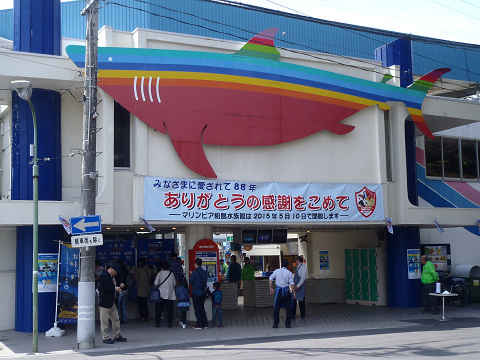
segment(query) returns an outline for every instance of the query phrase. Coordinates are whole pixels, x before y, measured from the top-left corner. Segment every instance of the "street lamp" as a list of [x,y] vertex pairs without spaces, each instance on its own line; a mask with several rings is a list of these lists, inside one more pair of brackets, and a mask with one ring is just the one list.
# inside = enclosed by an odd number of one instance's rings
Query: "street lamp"
[[33,121],[34,140],[33,149],[33,207],[33,280],[32,284],[33,288],[33,316],[32,320],[33,324],[33,352],[38,352],[38,180],[39,172],[37,162],[37,126],[35,110],[30,99],[32,94],[32,86],[30,81],[22,80],[18,80],[10,82],[13,88],[21,99],[28,101],[32,113]]

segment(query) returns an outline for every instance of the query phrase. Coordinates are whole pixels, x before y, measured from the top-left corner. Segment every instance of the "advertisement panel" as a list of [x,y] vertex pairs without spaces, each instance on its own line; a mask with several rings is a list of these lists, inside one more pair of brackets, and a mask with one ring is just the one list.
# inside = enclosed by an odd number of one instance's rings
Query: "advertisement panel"
[[60,268],[58,302],[59,302],[58,313],[58,323],[71,324],[77,324],[78,308],[78,286],[79,264],[79,256],[80,250],[77,248],[73,248],[67,244],[61,244],[60,255]]
[[261,182],[167,178],[158,177],[145,177],[144,211],[146,220],[238,222],[313,222],[384,221],[382,184],[343,184],[309,183]]
[[38,292],[57,292],[57,282],[58,260],[58,254],[51,254],[40,253],[38,256]]

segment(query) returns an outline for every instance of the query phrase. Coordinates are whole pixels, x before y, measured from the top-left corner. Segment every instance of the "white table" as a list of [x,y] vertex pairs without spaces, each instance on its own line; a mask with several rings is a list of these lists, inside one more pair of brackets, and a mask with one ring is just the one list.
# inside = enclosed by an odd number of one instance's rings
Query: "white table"
[[442,318],[438,320],[441,321],[448,321],[452,320],[450,319],[445,318],[444,313],[444,302],[446,297],[454,297],[459,295],[455,293],[430,293],[428,294],[432,296],[441,297],[442,299]]

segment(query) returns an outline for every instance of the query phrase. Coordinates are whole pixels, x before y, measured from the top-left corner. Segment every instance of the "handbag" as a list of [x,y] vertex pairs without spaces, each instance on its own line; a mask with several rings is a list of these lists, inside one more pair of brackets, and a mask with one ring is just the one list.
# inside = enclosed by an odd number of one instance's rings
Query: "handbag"
[[[207,283],[202,284],[204,285],[205,289],[204,290],[205,294],[205,298],[208,299],[211,295],[211,291],[208,286]],[[203,281],[201,282],[203,283]]]
[[211,295],[212,294],[211,291],[207,285],[205,288],[205,298],[208,299]]
[[162,284],[169,278],[172,273],[170,272],[166,278],[160,283],[158,287],[154,286],[151,288],[149,296],[149,302],[154,303],[161,303],[162,301],[162,299],[160,295],[160,291],[159,289]]
[[129,289],[128,296],[128,300],[131,301],[137,301],[138,287],[138,283],[134,280],[132,283],[131,287]]
[[161,303],[162,301],[162,299],[160,295],[160,291],[158,287],[152,286],[149,296],[149,302],[154,303]]

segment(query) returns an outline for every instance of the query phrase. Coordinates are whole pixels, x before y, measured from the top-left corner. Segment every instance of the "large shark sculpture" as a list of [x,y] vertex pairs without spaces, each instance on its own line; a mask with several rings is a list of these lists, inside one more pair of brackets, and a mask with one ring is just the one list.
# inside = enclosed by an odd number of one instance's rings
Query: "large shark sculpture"
[[[303,138],[323,130],[344,136],[355,128],[339,122],[361,110],[374,105],[384,110],[389,109],[387,101],[400,101],[404,103],[417,126],[426,136],[433,137],[422,116],[421,105],[428,91],[435,81],[450,70],[445,68],[435,70],[423,76],[408,88],[379,83],[303,66],[278,61],[280,54],[274,45],[274,38],[279,28],[270,28],[256,35],[235,54],[226,54],[188,51],[108,47],[98,49],[98,85],[127,110],[153,128],[169,136],[178,155],[185,165],[198,174],[210,178],[217,177],[204,152],[202,144],[237,146],[262,146],[279,144]],[[82,69],[85,65],[85,46],[67,46],[67,53],[75,64]]]

